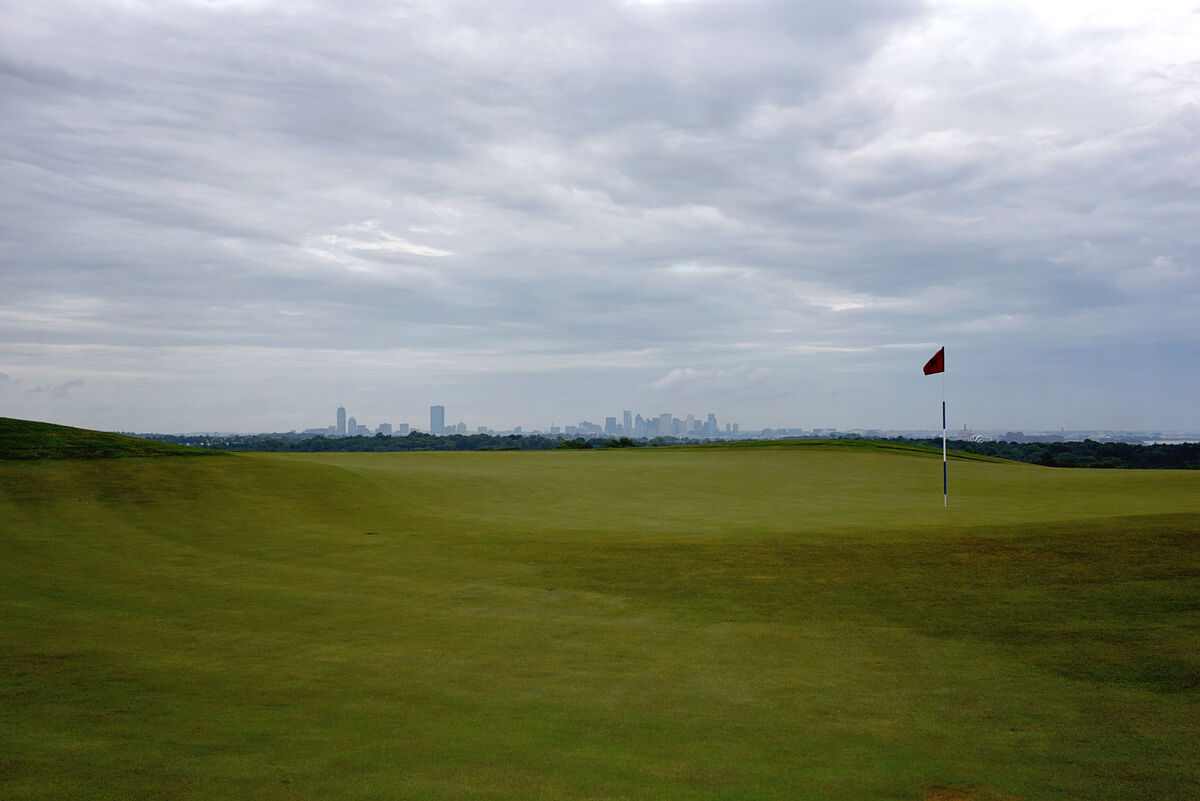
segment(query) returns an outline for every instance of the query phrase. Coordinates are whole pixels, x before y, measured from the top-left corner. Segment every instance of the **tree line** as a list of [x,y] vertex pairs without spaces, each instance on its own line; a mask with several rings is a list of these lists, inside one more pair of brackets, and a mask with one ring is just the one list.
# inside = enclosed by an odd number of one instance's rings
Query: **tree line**
[[620,448],[677,444],[679,440],[667,436],[645,440],[634,440],[630,438],[584,438],[566,439],[560,436],[467,434],[436,435],[420,432],[412,432],[404,436],[383,435],[342,437],[309,436],[290,434],[214,435],[176,435],[146,434],[144,438],[196,447],[234,451],[291,452],[391,452],[414,451],[520,451],[564,449]]
[[[955,450],[1054,467],[1069,467],[1115,469],[1200,469],[1200,443],[1160,444],[1140,444],[1120,442],[1101,442],[1089,439],[1084,441],[1030,443],[951,440],[948,445]],[[920,439],[910,441],[941,447],[941,439]]]
[[[510,450],[593,449],[667,446],[685,443],[673,436],[644,439],[595,437],[570,439],[559,436],[474,434],[437,436],[421,432],[413,432],[405,436],[384,435],[343,437],[310,436],[294,434],[269,434],[213,436],[143,435],[147,439],[228,451],[305,452],[480,451]],[[1100,442],[1092,440],[1047,443],[987,442],[952,440],[947,444],[955,450],[1054,467],[1168,469],[1200,469],[1200,443],[1146,445],[1120,442]],[[941,447],[941,439],[894,438],[888,441]]]

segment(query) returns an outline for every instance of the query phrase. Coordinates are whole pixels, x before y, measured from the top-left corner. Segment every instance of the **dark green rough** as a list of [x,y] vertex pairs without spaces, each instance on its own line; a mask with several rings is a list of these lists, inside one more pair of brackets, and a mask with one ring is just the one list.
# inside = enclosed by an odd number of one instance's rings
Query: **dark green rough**
[[125,435],[94,431],[47,423],[0,417],[0,459],[23,460],[50,459],[95,459],[112,458],[210,455],[216,452],[173,444],[147,440]]

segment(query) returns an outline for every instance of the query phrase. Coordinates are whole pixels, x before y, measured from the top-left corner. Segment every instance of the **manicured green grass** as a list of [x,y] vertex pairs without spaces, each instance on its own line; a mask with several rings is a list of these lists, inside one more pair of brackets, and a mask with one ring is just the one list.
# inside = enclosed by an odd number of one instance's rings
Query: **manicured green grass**
[[1200,658],[1200,473],[1066,470],[981,460],[951,462],[951,507],[942,509],[940,454],[859,444],[561,452],[251,455],[182,459],[0,461],[0,798],[480,798],[799,799],[1042,798],[1190,799],[1200,797]]

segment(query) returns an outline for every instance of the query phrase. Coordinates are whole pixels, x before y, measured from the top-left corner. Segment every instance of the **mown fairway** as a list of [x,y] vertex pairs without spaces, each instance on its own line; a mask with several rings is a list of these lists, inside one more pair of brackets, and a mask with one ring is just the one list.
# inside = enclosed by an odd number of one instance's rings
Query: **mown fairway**
[[372,454],[0,461],[0,798],[87,798],[1006,799],[1196,799],[1200,791],[1200,473],[1061,470],[979,460],[951,462],[951,508],[942,509],[940,456],[863,445],[835,444],[584,452]]

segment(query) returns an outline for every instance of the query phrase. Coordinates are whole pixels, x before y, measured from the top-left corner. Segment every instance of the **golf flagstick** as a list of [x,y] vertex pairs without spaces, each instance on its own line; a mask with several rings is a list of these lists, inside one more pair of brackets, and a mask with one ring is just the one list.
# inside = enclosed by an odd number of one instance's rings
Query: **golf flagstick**
[[948,505],[947,447],[946,442],[946,414],[945,381],[944,346],[927,362],[923,369],[926,376],[936,373],[942,373],[942,413],[943,475],[943,485],[944,507]]

